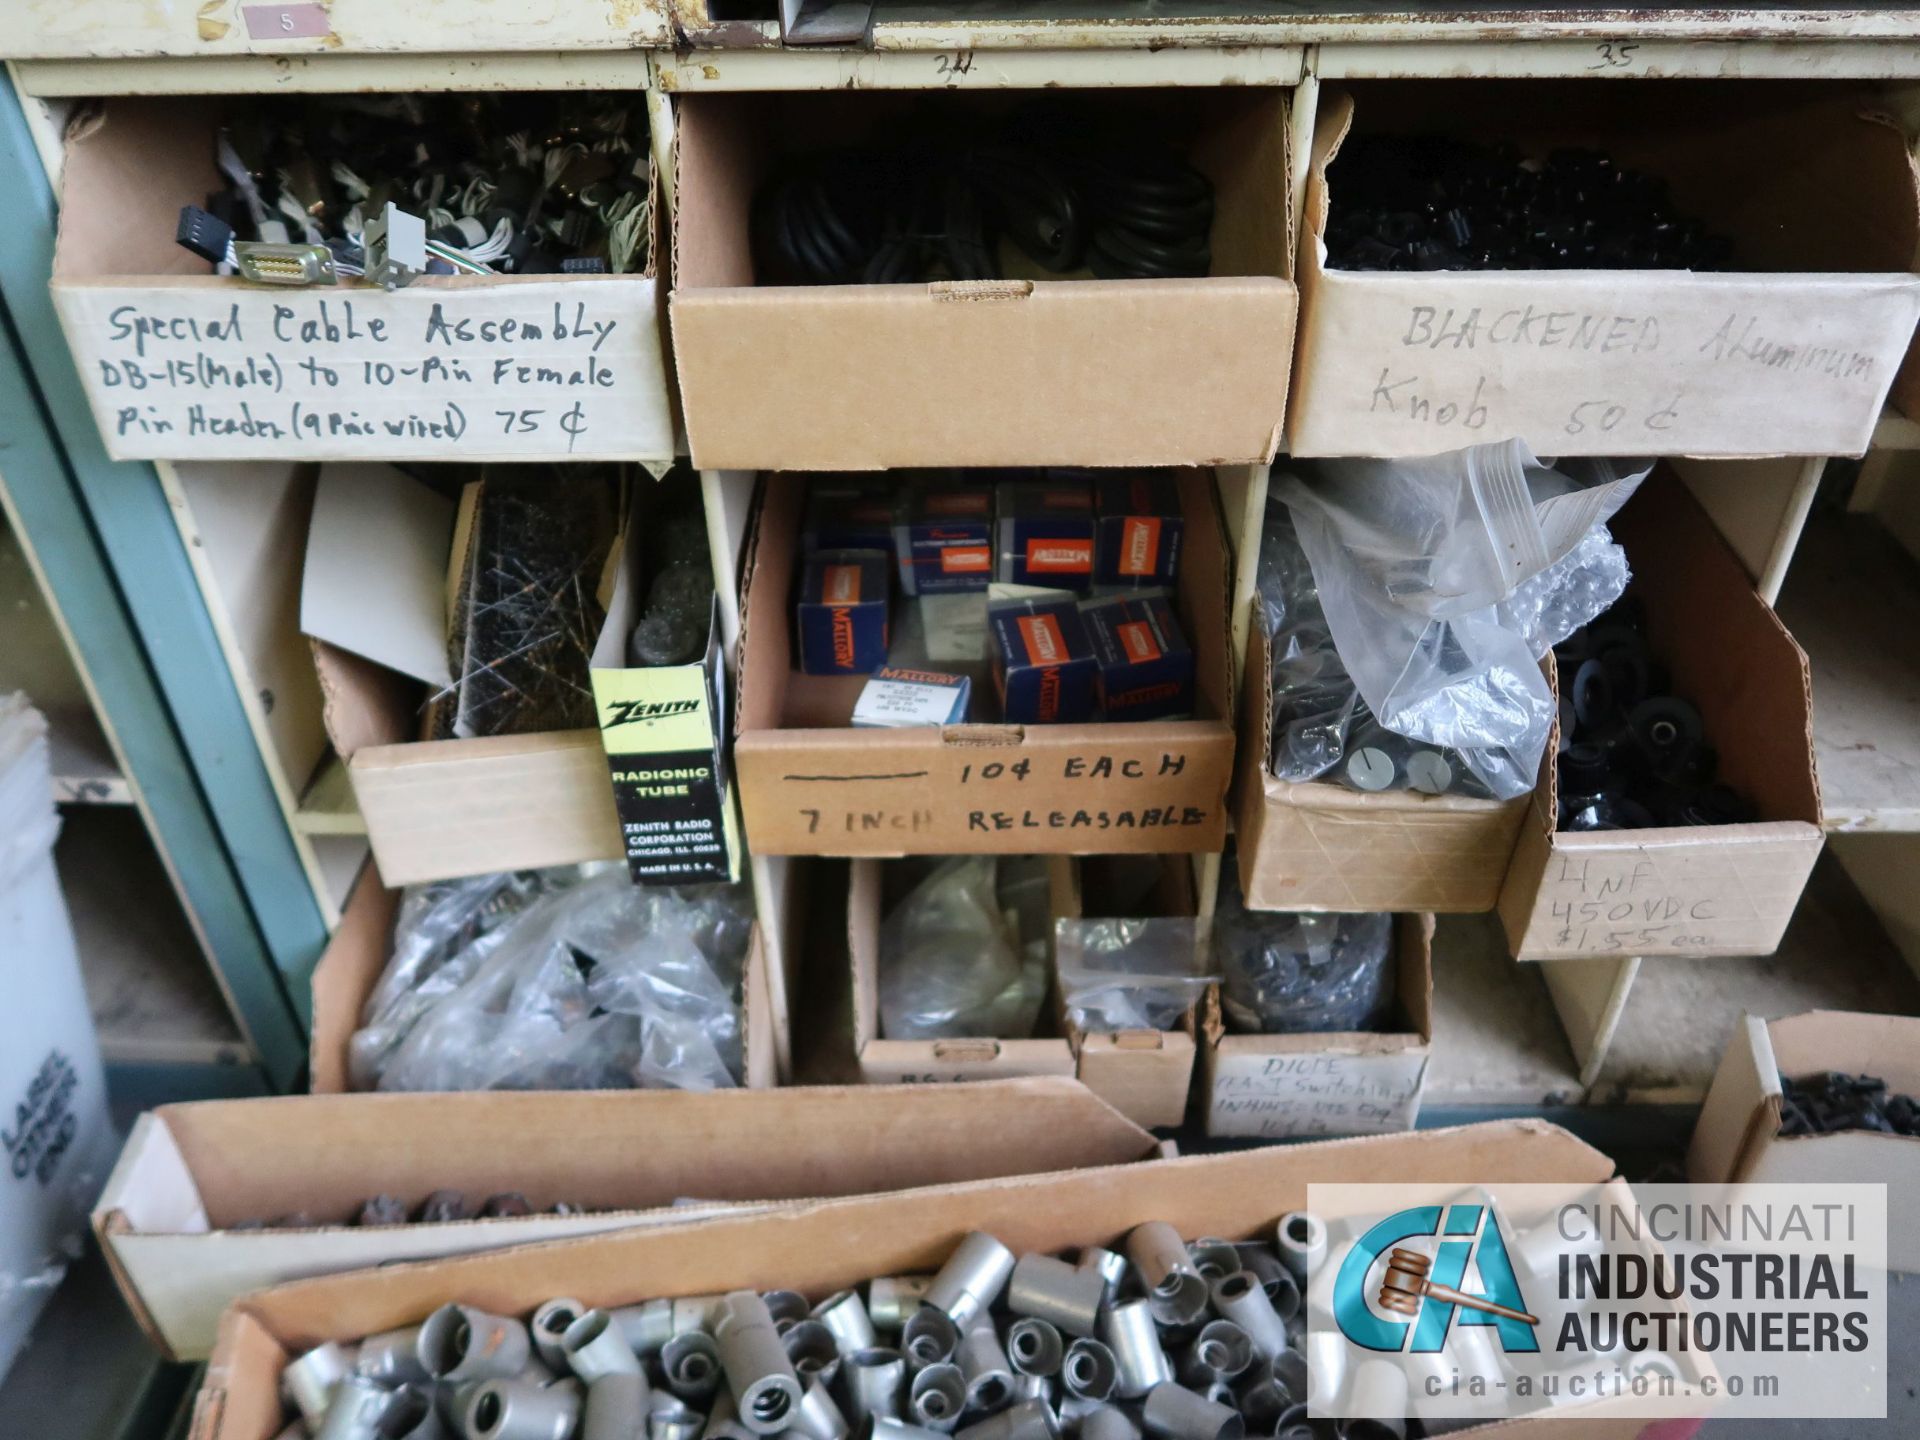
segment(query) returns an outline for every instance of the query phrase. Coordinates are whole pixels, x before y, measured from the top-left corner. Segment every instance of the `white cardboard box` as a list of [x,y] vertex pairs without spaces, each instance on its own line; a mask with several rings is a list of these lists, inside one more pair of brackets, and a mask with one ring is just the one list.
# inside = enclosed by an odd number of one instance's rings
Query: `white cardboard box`
[[[1910,273],[1920,228],[1913,166],[1902,131],[1857,96],[1664,82],[1607,84],[1444,81],[1361,84],[1321,96],[1297,263],[1301,316],[1287,443],[1294,456],[1419,456],[1518,435],[1540,454],[1862,454],[1920,317],[1920,279]],[[1330,269],[1324,237],[1339,196],[1338,152],[1350,128],[1512,141],[1531,153],[1566,145],[1602,148],[1619,163],[1666,177],[1678,208],[1735,239],[1734,272],[1616,270],[1369,272]]]

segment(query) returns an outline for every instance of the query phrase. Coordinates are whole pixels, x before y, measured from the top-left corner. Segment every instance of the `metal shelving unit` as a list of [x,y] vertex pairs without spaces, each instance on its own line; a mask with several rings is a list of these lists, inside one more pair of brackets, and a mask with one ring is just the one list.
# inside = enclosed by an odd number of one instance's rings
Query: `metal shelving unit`
[[[1293,89],[1296,184],[1322,83],[1352,78],[1837,79],[1877,84],[1889,111],[1920,115],[1920,8],[1808,4],[1648,11],[1532,4],[1497,10],[1343,0],[1329,8],[1115,0],[1086,4],[880,2],[857,45],[782,46],[773,6],[654,0],[461,6],[450,0],[333,0],[328,6],[251,7],[230,0],[174,11],[130,0],[105,0],[52,14],[47,6],[0,17],[0,41],[24,108],[7,110],[3,180],[17,181],[31,211],[0,271],[74,476],[170,703],[254,932],[243,945],[210,938],[223,974],[282,989],[298,1047],[306,973],[366,851],[346,772],[318,737],[310,666],[287,619],[305,479],[297,466],[114,465],[102,455],[44,298],[60,115],[68,101],[93,95],[605,87],[646,93],[670,205],[672,97],[704,90],[1277,86]],[[1490,922],[1445,922],[1440,933],[1433,1108],[1547,1107],[1605,1096],[1660,1104],[1698,1091],[1699,1056],[1665,1061],[1655,1022],[1692,973],[1684,963],[1606,959],[1514,967]],[[1821,886],[1861,885],[1909,956],[1920,953],[1920,920],[1898,903],[1899,839],[1920,828],[1911,707],[1916,663],[1887,596],[1914,596],[1894,551],[1865,552],[1821,518],[1806,533],[1809,572],[1842,577],[1828,593],[1788,591],[1785,614],[1813,654],[1828,818],[1844,868],[1824,867]],[[1686,478],[1770,599],[1787,581],[1827,461],[1790,459],[1688,465]],[[1828,975],[1808,961],[1824,938],[1796,935],[1785,960],[1717,963],[1723,989],[1762,1007],[1902,996]],[[1238,550],[1234,642],[1243,647],[1266,472],[1256,466],[1221,471],[1223,510]],[[752,867],[781,974],[796,964],[792,861],[758,858]],[[723,594],[731,588],[752,476],[705,477]],[[1870,461],[1885,531],[1920,539],[1920,521],[1889,466]],[[1890,413],[1875,441],[1888,452],[1920,448],[1920,424]],[[1202,895],[1211,896],[1218,860],[1197,857]],[[1884,968],[1893,949],[1864,947],[1859,963]],[[276,30],[262,16],[280,7],[295,18]],[[1876,853],[1850,844],[1870,834],[1884,842]]]

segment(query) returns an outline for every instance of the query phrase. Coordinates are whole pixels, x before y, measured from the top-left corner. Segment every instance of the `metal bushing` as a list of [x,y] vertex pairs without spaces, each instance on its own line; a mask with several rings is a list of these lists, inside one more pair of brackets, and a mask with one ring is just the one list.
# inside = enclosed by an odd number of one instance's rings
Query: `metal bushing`
[[1340,1428],[1336,1422],[1327,1419],[1315,1420],[1309,1418],[1308,1407],[1303,1403],[1292,1408],[1281,1417],[1275,1428],[1275,1440],[1341,1440]]
[[799,1323],[786,1330],[780,1338],[804,1391],[815,1380],[831,1387],[841,1368],[843,1351],[831,1329],[823,1322],[812,1319]]
[[1242,1268],[1242,1263],[1237,1249],[1232,1242],[1216,1238],[1201,1238],[1188,1245],[1189,1258],[1194,1268],[1210,1283]]
[[560,1373],[568,1369],[568,1361],[560,1340],[567,1329],[588,1308],[580,1302],[566,1298],[556,1298],[546,1302],[534,1311],[528,1323],[531,1341],[535,1352],[544,1364]]
[[314,1433],[316,1440],[380,1440],[382,1423],[393,1401],[394,1392],[366,1377],[347,1375],[333,1388],[324,1415]]
[[1195,1324],[1205,1312],[1209,1298],[1209,1284],[1192,1265],[1185,1243],[1171,1224],[1155,1220],[1135,1227],[1127,1239],[1128,1256],[1141,1277],[1154,1316],[1169,1327]]
[[579,1440],[636,1440],[649,1413],[650,1387],[646,1375],[637,1369],[632,1372],[609,1371],[588,1382]]
[[953,1357],[966,1381],[968,1408],[982,1412],[997,1410],[1008,1402],[1013,1392],[1013,1374],[1011,1364],[997,1334],[990,1325],[981,1325],[967,1331],[962,1337]]
[[943,1440],[940,1432],[928,1430],[899,1419],[886,1417],[873,1417],[863,1440]]
[[720,1348],[713,1336],[696,1331],[673,1337],[660,1352],[661,1369],[669,1389],[679,1398],[691,1404],[704,1405],[720,1386],[723,1370]]
[[674,1305],[670,1299],[656,1299],[641,1304],[616,1308],[610,1312],[630,1347],[636,1355],[644,1358],[658,1353],[673,1336]]
[[1175,1383],[1164,1383],[1154,1387],[1148,1394],[1142,1410],[1142,1424],[1147,1433],[1162,1440],[1243,1440],[1246,1422],[1237,1410]]
[[469,1397],[462,1417],[465,1440],[570,1440],[579,1423],[582,1405],[578,1394],[572,1387],[541,1386],[514,1379],[491,1379],[480,1385]]
[[952,1361],[961,1339],[960,1329],[944,1311],[930,1306],[923,1306],[907,1320],[901,1332],[901,1348],[911,1370]]
[[564,1366],[589,1386],[604,1376],[617,1374],[644,1375],[643,1367],[627,1343],[610,1313],[604,1310],[577,1311],[560,1335],[560,1356]]
[[799,1408],[793,1413],[792,1430],[810,1440],[846,1440],[850,1432],[847,1421],[822,1380],[814,1379],[806,1385]]
[[701,1440],[756,1440],[754,1433],[746,1428],[740,1421],[730,1393],[724,1388],[716,1393],[701,1436]]
[[985,1419],[956,1432],[956,1440],[1058,1440],[1058,1426],[1050,1407],[1038,1400],[1022,1400]]
[[865,1304],[855,1290],[842,1290],[812,1309],[811,1319],[823,1325],[831,1333],[840,1354],[847,1355],[861,1349],[874,1347],[877,1343],[876,1331]]
[[1050,1376],[1031,1375],[1016,1371],[1013,1380],[1013,1399],[1015,1403],[1030,1400],[1036,1400],[1047,1405],[1051,1411],[1054,1407],[1055,1379]]
[[421,1326],[413,1325],[379,1333],[360,1341],[354,1363],[354,1373],[392,1387],[425,1383],[430,1379],[418,1356],[418,1336]]
[[1106,1287],[1106,1301],[1111,1302],[1120,1297],[1128,1268],[1126,1256],[1104,1247],[1090,1246],[1081,1249],[1077,1256],[1077,1268],[1096,1272],[1101,1275]]
[[715,1328],[720,1357],[741,1422],[757,1435],[772,1435],[786,1429],[788,1420],[802,1399],[802,1387],[764,1299],[750,1290],[729,1292]]
[[655,1390],[650,1394],[647,1421],[648,1440],[697,1440],[704,1427],[704,1416],[669,1391]]
[[847,1357],[843,1365],[841,1379],[849,1422],[856,1428],[869,1419],[900,1420],[908,1367],[900,1351],[883,1347],[874,1347]]
[[1014,1323],[1008,1331],[1006,1345],[1008,1358],[1017,1374],[1049,1378],[1059,1372],[1065,1357],[1065,1343],[1059,1330],[1045,1319],[1027,1317]]
[[1030,1253],[1019,1258],[1010,1277],[1006,1300],[1007,1308],[1016,1314],[1042,1319],[1071,1335],[1085,1337],[1095,1334],[1100,1312],[1107,1296],[1107,1281],[1101,1272],[1091,1269],[1080,1269],[1050,1255]]
[[1255,1358],[1255,1349],[1248,1332],[1230,1320],[1215,1320],[1203,1326],[1189,1353],[1193,1362],[1207,1377],[1206,1384],[1214,1381],[1229,1382],[1247,1371]]
[[1306,1211],[1295,1211],[1281,1216],[1276,1227],[1276,1245],[1282,1262],[1293,1275],[1297,1284],[1304,1289],[1312,1272],[1325,1252],[1327,1241],[1326,1227],[1318,1217]]
[[510,1378],[524,1373],[534,1356],[526,1327],[516,1319],[494,1315],[474,1307],[450,1304],[441,1306],[422,1324],[418,1338],[418,1358],[430,1377],[442,1383],[457,1386],[471,1381]]
[[1068,1348],[1062,1364],[1062,1383],[1068,1395],[1081,1401],[1104,1402],[1114,1394],[1118,1383],[1118,1364],[1115,1352],[1106,1344],[1097,1340],[1077,1339]]
[[1141,1431],[1127,1413],[1114,1406],[1102,1404],[1084,1413],[1078,1423],[1078,1440],[1141,1440]]
[[1270,1361],[1289,1347],[1284,1318],[1275,1309],[1258,1279],[1251,1271],[1242,1270],[1214,1281],[1210,1292],[1215,1311],[1243,1331],[1258,1354]]
[[873,1279],[868,1285],[867,1308],[869,1318],[877,1331],[895,1332],[902,1328],[911,1315],[921,1307],[934,1279],[932,1275],[908,1275]]
[[1116,1393],[1122,1398],[1136,1399],[1146,1395],[1155,1387],[1172,1381],[1173,1374],[1161,1344],[1150,1300],[1143,1299],[1116,1306],[1106,1312],[1103,1323],[1105,1342],[1113,1354],[1117,1371]]
[[775,1290],[762,1293],[761,1297],[767,1308],[777,1331],[783,1332],[786,1328],[808,1318],[811,1310],[804,1296],[792,1290]]
[[923,1300],[944,1312],[964,1331],[978,1315],[990,1309],[1008,1283],[1016,1261],[1011,1251],[991,1236],[977,1230],[965,1236],[936,1275]]
[[393,1391],[388,1406],[379,1423],[379,1433],[383,1440],[449,1440],[449,1432],[443,1424],[436,1406],[432,1387],[425,1384],[407,1384]]
[[931,1365],[921,1370],[913,1377],[908,1400],[908,1414],[913,1423],[934,1431],[949,1433],[956,1429],[967,1402],[967,1386],[965,1378],[957,1365],[943,1363]]
[[284,1367],[280,1381],[282,1393],[298,1412],[309,1428],[317,1427],[329,1408],[334,1390],[354,1372],[356,1357],[354,1351],[335,1342],[326,1342],[307,1351]]

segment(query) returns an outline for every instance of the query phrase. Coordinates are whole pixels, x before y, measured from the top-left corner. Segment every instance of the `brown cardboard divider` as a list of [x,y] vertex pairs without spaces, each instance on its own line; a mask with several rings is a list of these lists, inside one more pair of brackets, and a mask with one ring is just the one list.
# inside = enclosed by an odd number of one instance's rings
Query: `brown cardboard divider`
[[[1370,1181],[1516,1183],[1603,1182],[1613,1169],[1606,1157],[1545,1121],[1511,1120],[1403,1135],[1379,1136],[1039,1176],[993,1180],[804,1205],[440,1262],[391,1266],[285,1286],[245,1298],[226,1314],[210,1371],[196,1403],[194,1440],[268,1440],[279,1431],[278,1375],[290,1356],[325,1340],[355,1338],[416,1321],[451,1299],[517,1315],[560,1293],[592,1306],[618,1305],[652,1297],[718,1293],[735,1288],[791,1288],[816,1299],[872,1277],[934,1269],[964,1234],[977,1228],[992,1233],[1016,1253],[1114,1242],[1139,1222],[1166,1219],[1188,1236],[1250,1237],[1268,1233],[1280,1214],[1305,1206],[1309,1184]],[[1547,1440],[1633,1440],[1641,1422],[1616,1422],[1612,1428],[1572,1429],[1548,1420],[1526,1430]]]
[[1272,87],[1185,91],[1047,91],[1045,103],[1084,112],[1097,126],[1150,116],[1214,182],[1213,274],[1208,278],[1107,281],[1045,277],[921,285],[787,287],[756,285],[748,239],[754,195],[782,152],[816,152],[928,126],[982,128],[1019,101],[992,91],[676,95],[675,291],[670,301],[674,348],[692,456],[700,468],[846,470],[938,465],[1248,464],[1272,458],[1285,412],[1296,303],[1293,286],[1286,90]]
[[[398,913],[399,895],[386,889],[376,866],[368,865],[357,880],[339,925],[312,975],[311,1089],[318,1095],[351,1091],[350,1042],[361,1021],[363,1007],[385,968],[391,952],[393,917]],[[770,1089],[776,1085],[776,1038],[771,1027],[779,1021],[768,994],[768,963],[761,921],[753,925],[743,969],[742,1022],[746,1089]]]
[[1644,599],[1651,650],[1670,670],[1675,691],[1701,712],[1706,739],[1719,753],[1719,778],[1754,801],[1760,819],[1749,824],[1576,833],[1557,831],[1557,730],[1550,742],[1499,900],[1500,917],[1515,959],[1765,955],[1777,949],[1825,840],[1813,749],[1810,674],[1805,654],[1756,590],[1737,557],[1676,474],[1661,466],[1610,523],[1633,571],[1628,592]]
[[771,476],[764,484],[743,578],[735,764],[749,846],[758,853],[875,856],[912,854],[1206,852],[1224,843],[1232,751],[1228,601],[1231,566],[1211,476],[1187,470],[1179,475],[1186,534],[1175,601],[1183,630],[1196,655],[1196,718],[1190,720],[1046,725],[970,725],[881,730],[847,727],[861,681],[802,676],[792,670],[790,598],[804,489],[799,476]]
[[1411,1130],[1417,1121],[1432,1044],[1432,943],[1435,919],[1428,913],[1395,914],[1392,941],[1396,971],[1396,1012],[1404,1029],[1377,1032],[1254,1034],[1229,1033],[1218,984],[1209,990],[1202,1033],[1207,1134],[1275,1139]]
[[[1089,1088],[1135,1122],[1151,1127],[1174,1127],[1184,1122],[1194,1074],[1200,1005],[1191,1005],[1174,1030],[1131,1029],[1108,1033],[1085,1033],[1071,1022],[1063,994],[1057,996],[1060,1005],[1059,1026],[1075,1055],[1078,1076]],[[1193,872],[1188,856],[1158,856],[1156,882],[1142,903],[1123,907],[1102,886],[1112,868],[1132,857],[1090,857],[1073,864],[1074,895],[1064,913],[1078,917],[1193,917],[1198,911]]]
[[[126,1298],[152,1338],[174,1358],[204,1358],[213,1348],[219,1315],[239,1295],[302,1277],[689,1219],[739,1207],[1140,1160],[1158,1153],[1154,1141],[1072,1081],[1041,1079],[991,1084],[963,1100],[948,1090],[821,1087],[767,1093],[557,1092],[291,1097],[164,1106],[141,1117],[94,1211],[93,1224]],[[495,1193],[518,1190],[540,1213],[563,1201],[591,1212],[361,1228],[351,1222],[367,1196],[391,1193],[411,1210],[442,1187],[463,1191],[472,1206]],[[300,1212],[313,1218],[310,1227],[241,1231],[236,1224]]]
[[[1920,1138],[1861,1130],[1790,1136],[1778,1134],[1782,1111],[1781,1077],[1800,1079],[1831,1070],[1880,1077],[1894,1093],[1920,1094],[1920,1017],[1815,1010],[1775,1021],[1748,1015],[1734,1031],[1699,1114],[1687,1157],[1687,1178],[1694,1183],[1890,1184],[1895,1198],[1920,1186]],[[1895,1223],[1889,1233],[1889,1266],[1903,1272],[1920,1272],[1920,1237],[1909,1223]]]
[[1245,906],[1255,910],[1480,912],[1494,909],[1529,802],[1525,795],[1506,802],[1458,795],[1427,795],[1407,790],[1363,793],[1332,780],[1293,784],[1273,775],[1273,689],[1268,636],[1256,619],[1249,632],[1234,798],[1238,868]]
[[[1855,89],[1766,82],[1634,80],[1621,82],[1460,80],[1359,82],[1321,96],[1297,262],[1303,316],[1287,436],[1295,456],[1422,455],[1503,436],[1520,436],[1539,454],[1759,456],[1862,453],[1920,318],[1920,281],[1912,273],[1920,231],[1920,193],[1904,136]],[[1369,272],[1329,269],[1323,238],[1342,183],[1337,157],[1348,128],[1511,142],[1530,155],[1565,146],[1596,148],[1667,181],[1676,206],[1735,240],[1734,270],[1712,273],[1630,270]]]
[[663,332],[660,238],[650,218],[648,267],[631,275],[426,275],[393,292],[348,276],[333,286],[270,286],[212,273],[208,262],[172,242],[179,211],[225,186],[214,162],[221,97],[118,97],[67,136],[51,292],[103,440],[115,459],[272,459],[535,460],[563,451],[575,460],[673,459],[674,434]]

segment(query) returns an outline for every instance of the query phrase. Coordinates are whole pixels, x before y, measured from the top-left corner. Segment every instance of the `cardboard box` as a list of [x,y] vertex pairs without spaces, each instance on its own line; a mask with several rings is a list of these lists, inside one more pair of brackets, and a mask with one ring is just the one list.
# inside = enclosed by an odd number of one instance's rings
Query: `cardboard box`
[[[881,1037],[879,1011],[880,930],[886,911],[883,862],[859,858],[850,865],[848,947],[852,976],[854,1045],[862,1076],[870,1083],[958,1083],[1022,1075],[1073,1075],[1114,1109],[1141,1126],[1176,1127],[1185,1117],[1196,1052],[1197,1005],[1173,1031],[1132,1030],[1089,1035],[1071,1024],[1050,956],[1049,986],[1034,1037],[1016,1039],[895,1040]],[[1076,860],[1053,856],[1049,868],[1052,911],[1056,920],[1095,916],[1193,916],[1197,909],[1190,862],[1186,856],[1128,856]],[[1143,895],[1121,894],[1115,876],[1122,865],[1144,863],[1153,870],[1153,884]]]
[[[1920,1018],[1834,1011],[1816,1011],[1771,1021],[1750,1015],[1736,1028],[1702,1105],[1687,1157],[1687,1178],[1694,1183],[1883,1183],[1892,1186],[1894,1201],[1920,1187],[1920,1138],[1868,1131],[1781,1136],[1781,1077],[1800,1079],[1831,1070],[1881,1077],[1893,1091],[1920,1095]],[[1908,1216],[1893,1225],[1888,1238],[1891,1269],[1920,1272],[1920,1235]]]
[[[349,1058],[350,1041],[360,1025],[364,1007],[391,957],[393,926],[400,903],[400,891],[386,888],[376,868],[369,866],[358,876],[341,919],[311,976],[312,1010],[309,1065],[311,1092],[322,1096],[353,1091]],[[769,964],[762,927],[769,921],[754,923],[743,965],[741,1007],[744,1071],[743,1088],[768,1090],[776,1084],[776,1057],[786,1047],[773,1028],[784,1019],[772,1006],[769,991]]]
[[[625,858],[638,881],[669,883],[737,878],[741,854],[727,762],[717,606],[701,662],[642,669],[626,665],[626,644],[645,592],[638,545],[617,541],[601,586],[606,618],[593,653],[591,675],[600,729],[458,739],[422,739],[422,702],[434,681],[425,669],[399,674],[397,654],[444,655],[447,621],[472,521],[455,521],[450,556],[431,515],[392,505],[411,483],[391,472],[347,493],[356,505],[327,506],[327,491],[340,478],[330,466],[323,474],[303,584],[302,627],[315,637],[314,650],[327,736],[344,762],[380,872],[395,886],[501,870]],[[382,535],[416,524],[427,532],[403,547],[424,577],[404,586],[388,585],[393,570],[374,546]],[[323,521],[335,509],[351,523],[337,532]],[[436,542],[441,585],[431,583]],[[380,585],[380,604],[368,603],[374,585]],[[396,647],[395,633],[413,637]]]
[[1209,991],[1203,1026],[1207,1134],[1275,1139],[1384,1132],[1414,1128],[1418,1116],[1432,1044],[1432,914],[1401,913],[1395,916],[1392,941],[1397,972],[1396,1008],[1405,1028],[1392,1032],[1272,1034],[1228,1034],[1218,985]]
[[1651,652],[1670,669],[1675,692],[1696,704],[1719,759],[1719,778],[1751,799],[1761,819],[1749,824],[1575,833],[1557,831],[1557,735],[1549,744],[1497,907],[1514,957],[1525,961],[1612,955],[1621,957],[1763,955],[1776,950],[1823,844],[1822,810],[1813,752],[1810,677],[1805,654],[1755,590],[1740,562],[1677,476],[1663,468],[1650,477],[1610,524],[1633,570],[1630,592],[1644,599]]
[[[94,1228],[129,1306],[151,1339],[173,1360],[203,1359],[213,1348],[220,1313],[237,1296],[302,1277],[690,1219],[752,1205],[1137,1160],[1157,1152],[1152,1138],[1072,1082],[1042,1079],[995,1083],[962,1099],[944,1088],[813,1087],[764,1093],[572,1092],[294,1097],[168,1105],[140,1117],[93,1212]],[[361,1228],[350,1221],[373,1193],[393,1194],[411,1209],[439,1188],[460,1189],[476,1207],[489,1194],[517,1190],[542,1209],[563,1201],[592,1212]],[[235,1224],[297,1212],[315,1219],[309,1228],[242,1231]]]
[[1031,596],[1012,601],[988,603],[988,625],[991,638],[994,687],[999,699],[1002,718],[1009,724],[1088,724],[1100,711],[1101,668],[1079,606],[1071,597]]
[[671,461],[675,447],[661,330],[658,269],[625,276],[425,277],[393,293],[356,281],[333,287],[262,287],[211,273],[207,262],[172,243],[178,211],[222,186],[214,164],[218,104],[207,99],[116,99],[68,138],[52,292],[107,450],[117,459],[378,459],[474,461],[567,458]]
[[[348,1340],[418,1321],[453,1299],[519,1315],[558,1293],[592,1306],[778,1285],[817,1299],[871,1277],[934,1270],[967,1231],[986,1229],[1017,1253],[1117,1243],[1135,1224],[1168,1220],[1185,1235],[1248,1238],[1269,1235],[1280,1213],[1305,1206],[1309,1185],[1349,1181],[1599,1183],[1611,1176],[1611,1161],[1565,1132],[1540,1121],[1512,1120],[1415,1134],[1370,1137],[1060,1174],[959,1184],[618,1233],[572,1242],[310,1280],[247,1297],[226,1313],[207,1382],[195,1401],[194,1440],[271,1440],[281,1426],[278,1375],[291,1356],[326,1339]],[[1604,1401],[1529,1423],[1522,1433],[1540,1440],[1638,1440],[1644,1421],[1619,1415]]]
[[1273,775],[1273,689],[1268,636],[1258,622],[1250,630],[1241,705],[1240,747],[1233,799],[1239,874],[1248,909],[1285,910],[1481,912],[1495,908],[1521,826],[1530,810],[1528,796],[1505,801],[1399,790],[1365,794],[1336,781],[1291,783]]
[[[1022,1038],[891,1039],[882,1037],[879,999],[881,926],[886,914],[885,866],[875,859],[855,859],[850,866],[847,939],[852,980],[854,1046],[862,1078],[869,1083],[941,1084],[1034,1075],[1073,1076],[1076,1069],[1073,1051],[1057,1028],[1058,1011],[1051,979],[1034,1037]],[[1070,862],[1056,858],[1048,869],[1053,914],[1070,915],[1073,896]]]
[[1247,86],[1227,89],[1049,92],[1098,127],[1109,117],[1151,115],[1216,186],[1210,278],[1104,281],[1032,275],[993,281],[818,287],[756,286],[749,238],[752,198],[785,149],[811,154],[938,121],[976,134],[1026,98],[982,91],[676,95],[673,342],[692,456],[700,468],[835,470],[940,465],[1162,465],[1264,462],[1274,455],[1285,410],[1296,301],[1292,285],[1286,90]]
[[1171,584],[1177,575],[1182,528],[1177,490],[1161,473],[1144,471],[1132,473],[1090,473],[1096,513],[1096,583],[1101,586],[1150,586]]
[[[1913,163],[1897,123],[1865,112],[1870,102],[1822,90],[1724,82],[1533,83],[1452,80],[1369,84],[1321,95],[1298,263],[1303,318],[1287,445],[1294,456],[1425,455],[1496,437],[1520,436],[1539,454],[1861,454],[1920,318],[1920,282],[1911,273],[1920,226]],[[1323,239],[1342,177],[1335,159],[1348,128],[1512,142],[1531,155],[1566,145],[1603,149],[1619,164],[1666,178],[1676,207],[1735,240],[1734,272],[1556,271],[1357,272],[1330,269]]]
[[1196,658],[1197,718],[1184,721],[1021,726],[987,724],[878,731],[847,727],[862,679],[811,677],[792,673],[789,606],[802,487],[796,476],[766,482],[745,574],[739,659],[739,732],[734,751],[750,845],[762,854],[886,855],[890,854],[1200,852],[1220,848],[1225,834],[1225,796],[1232,764],[1227,597],[1230,569],[1215,495],[1208,475],[1191,470],[1180,477],[1187,536],[1175,606]]
[[[1086,1033],[1071,1022],[1061,996],[1059,1026],[1074,1054],[1077,1076],[1088,1088],[1134,1122],[1150,1127],[1175,1127],[1185,1122],[1194,1074],[1200,1006],[1190,1007],[1175,1030],[1130,1029],[1106,1033]],[[1151,857],[1158,874],[1143,901],[1122,895],[1116,881],[1119,869],[1144,857],[1091,857],[1074,863],[1066,914],[1077,917],[1193,917],[1197,912],[1193,873],[1187,856]]]

